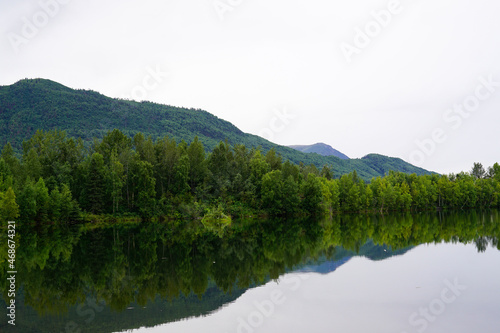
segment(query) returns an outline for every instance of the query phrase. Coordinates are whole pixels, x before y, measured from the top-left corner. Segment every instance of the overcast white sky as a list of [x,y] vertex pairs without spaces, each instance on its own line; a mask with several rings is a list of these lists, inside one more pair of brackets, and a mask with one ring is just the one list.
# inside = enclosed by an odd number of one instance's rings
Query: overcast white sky
[[[500,83],[500,2],[488,0],[251,0],[100,0],[0,0],[0,85],[11,84],[22,78],[48,78],[73,88],[93,89],[111,97],[134,96],[160,103],[204,109],[234,124],[245,132],[259,134],[279,144],[309,144],[323,141],[351,157],[360,157],[373,152],[399,157],[428,169],[443,173],[469,170],[475,160],[488,166],[500,160],[500,133],[499,129]],[[464,104],[463,111],[450,109]],[[154,79],[149,72],[160,72]]]

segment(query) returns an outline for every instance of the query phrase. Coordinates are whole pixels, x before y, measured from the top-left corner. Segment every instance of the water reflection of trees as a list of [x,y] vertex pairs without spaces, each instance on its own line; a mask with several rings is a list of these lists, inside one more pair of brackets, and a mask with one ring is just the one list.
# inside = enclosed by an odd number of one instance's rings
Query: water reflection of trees
[[[479,251],[484,251],[489,244],[499,249],[500,225],[498,211],[483,213],[475,212],[377,216],[345,215],[326,220],[276,220],[235,222],[231,228],[226,229],[223,237],[208,231],[199,223],[182,224],[173,222],[140,224],[96,226],[22,226],[19,231],[18,268],[18,281],[22,282],[25,301],[40,313],[59,313],[83,300],[90,294],[98,300],[103,301],[114,310],[123,310],[132,302],[144,305],[158,295],[170,299],[193,293],[201,297],[213,282],[225,292],[238,288],[244,288],[277,278],[288,269],[311,259],[332,255],[335,247],[340,246],[348,250],[358,251],[362,245],[371,239],[376,244],[389,246],[395,250],[424,243],[449,242],[474,243]],[[6,290],[5,277],[7,269],[5,258],[1,258],[2,290]]]

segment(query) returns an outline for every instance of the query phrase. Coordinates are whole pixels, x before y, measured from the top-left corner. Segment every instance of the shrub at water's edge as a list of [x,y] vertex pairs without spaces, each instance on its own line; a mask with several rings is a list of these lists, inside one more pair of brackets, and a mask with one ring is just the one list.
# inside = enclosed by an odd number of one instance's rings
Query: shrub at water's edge
[[211,231],[216,233],[220,236],[222,236],[225,228],[231,225],[232,220],[230,216],[229,216],[224,213],[221,205],[218,205],[216,208],[208,209],[201,221],[205,228]]

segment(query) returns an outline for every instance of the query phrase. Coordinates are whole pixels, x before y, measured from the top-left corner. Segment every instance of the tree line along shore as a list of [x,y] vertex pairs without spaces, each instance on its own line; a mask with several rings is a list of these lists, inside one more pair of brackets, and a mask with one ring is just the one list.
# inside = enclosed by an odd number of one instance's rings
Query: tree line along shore
[[486,170],[480,163],[475,163],[471,171],[447,175],[418,175],[391,171],[383,177],[376,177],[367,182],[360,178],[355,171],[349,174],[338,175],[327,164],[320,169],[313,165],[294,164],[281,158],[273,149],[264,154],[258,149],[221,142],[208,153],[197,138],[188,143],[165,137],[154,141],[140,133],[131,138],[115,128],[88,147],[81,140],[69,137],[62,131],[39,131],[23,144],[22,153],[17,154],[9,143],[4,146],[0,155],[0,213],[4,221],[13,220],[29,223],[62,223],[78,221],[94,216],[127,217],[138,217],[145,220],[160,216],[175,219],[197,219],[215,211],[234,217],[266,215],[271,216],[297,216],[351,212],[419,211],[441,209],[491,208],[499,207],[500,179],[500,166],[497,162]]

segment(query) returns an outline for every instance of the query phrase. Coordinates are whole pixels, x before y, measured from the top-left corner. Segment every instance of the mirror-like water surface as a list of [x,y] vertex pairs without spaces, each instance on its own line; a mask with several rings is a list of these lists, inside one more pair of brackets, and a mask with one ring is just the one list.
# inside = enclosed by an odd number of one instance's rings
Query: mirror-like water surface
[[[494,211],[378,216],[337,216],[331,219],[275,220],[236,222],[222,232],[207,231],[199,222],[186,223],[174,222],[118,225],[22,226],[18,228],[19,246],[17,253],[18,270],[16,327],[9,326],[5,314],[0,321],[0,330],[8,332],[117,332],[135,329],[140,332],[333,332],[467,332],[471,331],[496,332],[499,325],[500,293],[499,213]],[[1,269],[3,297],[1,307],[5,309],[7,267],[3,257]]]
[[493,248],[479,254],[474,246],[457,244],[420,245],[404,255],[376,262],[363,257],[352,258],[334,272],[324,274],[312,273],[289,273],[261,287],[248,290],[232,304],[208,316],[164,325],[154,328],[137,330],[133,332],[392,332],[397,333],[408,332],[497,332],[500,322],[500,284],[498,278],[500,271],[500,253]]

